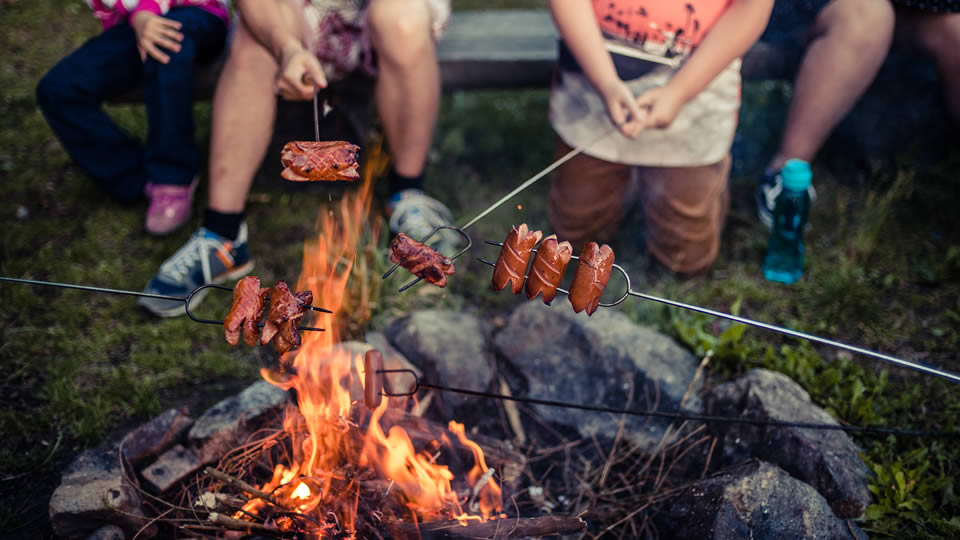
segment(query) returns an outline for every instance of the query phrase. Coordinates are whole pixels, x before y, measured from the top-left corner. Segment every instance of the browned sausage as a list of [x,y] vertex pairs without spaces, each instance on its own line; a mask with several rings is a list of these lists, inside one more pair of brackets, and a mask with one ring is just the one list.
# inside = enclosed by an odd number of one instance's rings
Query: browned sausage
[[532,299],[542,293],[544,303],[549,305],[554,299],[557,293],[557,288],[572,257],[572,246],[568,241],[558,242],[556,235],[551,235],[543,240],[535,256],[526,284],[526,291],[528,299]]
[[509,281],[511,285],[513,294],[520,294],[524,283],[524,277],[531,255],[532,248],[542,239],[542,231],[528,231],[527,225],[523,223],[517,227],[513,227],[505,240],[493,272],[493,286],[495,290],[499,291],[505,288]]
[[605,244],[601,247],[596,242],[590,242],[583,248],[569,296],[570,301],[576,313],[586,309],[588,316],[596,311],[601,297],[610,279],[614,262],[614,254],[612,248]]
[[390,260],[400,265],[414,274],[430,283],[442,288],[446,286],[446,276],[455,274],[455,268],[451,259],[438,252],[431,247],[417,241],[402,233],[398,233],[392,242]]
[[382,380],[383,360],[382,355],[377,349],[371,349],[366,352],[364,358],[364,403],[368,409],[373,410],[377,408],[382,402]]
[[242,331],[244,341],[251,346],[256,346],[258,330],[257,326],[262,316],[264,309],[264,298],[267,288],[260,289],[260,279],[253,276],[247,276],[238,281],[234,287],[232,304],[224,323],[226,341],[232,345],[237,346]]

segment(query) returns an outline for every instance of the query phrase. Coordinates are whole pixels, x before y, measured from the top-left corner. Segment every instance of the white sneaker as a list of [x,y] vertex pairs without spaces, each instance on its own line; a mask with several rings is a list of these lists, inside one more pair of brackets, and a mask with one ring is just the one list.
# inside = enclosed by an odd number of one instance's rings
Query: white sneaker
[[[452,215],[449,209],[442,203],[418,189],[407,189],[394,194],[387,203],[387,210],[390,216],[389,224],[390,230],[394,233],[403,233],[418,241],[423,241],[436,227],[452,225]],[[457,250],[462,239],[458,233],[447,228],[436,232],[426,243],[446,256],[452,256]]]

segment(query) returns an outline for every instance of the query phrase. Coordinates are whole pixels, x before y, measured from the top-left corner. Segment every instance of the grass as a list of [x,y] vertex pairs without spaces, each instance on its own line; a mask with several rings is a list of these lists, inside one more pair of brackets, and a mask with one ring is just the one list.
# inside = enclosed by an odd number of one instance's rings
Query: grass
[[[960,237],[954,213],[960,201],[956,152],[936,162],[917,162],[909,149],[864,173],[840,159],[822,159],[815,171],[821,197],[811,216],[806,276],[789,288],[763,281],[759,269],[767,234],[751,215],[750,186],[777,132],[788,89],[775,83],[746,86],[740,139],[758,143],[740,147],[734,179],[734,205],[717,265],[708,276],[682,280],[652,267],[642,243],[642,217],[631,215],[612,244],[639,287],[653,294],[747,316],[960,371]],[[182,319],[157,320],[137,310],[131,298],[6,284],[0,285],[0,396],[0,528],[12,536],[49,537],[45,507],[62,469],[78,451],[98,444],[170,406],[189,404],[195,412],[253,380],[270,353],[228,347],[219,330]],[[0,12],[0,51],[0,119],[0,275],[140,290],[162,261],[189,237],[190,229],[159,240],[142,234],[145,202],[127,207],[107,200],[69,161],[36,109],[32,89],[54,62],[98,30],[83,3],[61,0],[42,2],[7,2]],[[760,365],[786,372],[799,381],[817,401],[847,421],[913,428],[956,428],[960,395],[944,382],[758,330],[728,331],[730,325],[633,299],[621,308],[636,320],[668,332],[700,354],[714,348],[713,376],[720,379]],[[445,98],[428,170],[428,188],[447,202],[462,222],[552,160],[554,140],[546,117],[547,91],[453,93]],[[959,504],[954,492],[960,453],[949,441],[899,438],[859,440],[874,471],[876,502],[863,525],[875,536],[956,536]],[[249,207],[252,252],[263,280],[294,279],[299,271],[303,240],[309,235],[317,208],[331,195],[323,191],[293,191],[270,180],[256,183]],[[445,292],[422,287],[401,296],[394,292],[400,278],[386,282],[370,302],[369,322],[357,321],[349,328],[355,336],[415,307],[466,309],[488,316],[504,314],[520,300],[488,291],[489,269],[465,258]],[[522,221],[546,229],[545,182],[536,184],[474,227],[474,239],[501,239],[510,224]],[[145,133],[143,107],[121,106],[109,110],[132,133]],[[197,105],[198,141],[209,137],[209,104]],[[375,280],[384,258],[374,256],[359,279]],[[216,318],[218,302],[209,297],[202,313]],[[493,257],[495,252],[479,243],[473,254]],[[490,3],[462,1],[458,9],[485,7]]]

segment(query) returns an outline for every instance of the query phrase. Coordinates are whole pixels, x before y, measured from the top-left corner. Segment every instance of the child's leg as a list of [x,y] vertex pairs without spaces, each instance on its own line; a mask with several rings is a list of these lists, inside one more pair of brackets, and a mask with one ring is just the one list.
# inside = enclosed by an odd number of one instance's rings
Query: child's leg
[[[549,192],[548,220],[560,240],[569,240],[578,251],[586,241],[602,241],[610,238],[616,231],[629,202],[626,196],[630,182],[630,170],[629,166],[607,162],[581,153],[564,164],[554,173]],[[558,158],[570,151],[570,147],[558,138],[557,145]]]
[[642,169],[641,197],[647,230],[647,245],[651,253],[662,263],[672,271],[684,274],[693,274],[707,270],[714,262],[718,254],[721,235],[729,207],[729,189],[728,182],[731,160],[729,156],[714,165],[695,167],[647,167]]
[[200,164],[200,151],[194,140],[193,104],[194,100],[194,71],[197,63],[210,61],[218,56],[224,45],[227,29],[221,19],[201,9],[193,7],[172,8],[165,17],[182,23],[180,31],[184,35],[180,52],[165,51],[170,57],[169,64],[161,64],[148,56],[143,65],[144,79],[144,92],[149,128],[145,152],[146,172],[151,182],[160,185],[189,185],[198,172]]
[[139,141],[117,126],[100,106],[105,98],[121,94],[135,88],[143,75],[133,30],[126,24],[119,24],[94,37],[54,66],[39,82],[36,93],[37,102],[49,125],[73,160],[109,194],[125,202],[133,201],[142,196],[144,187],[143,152]]

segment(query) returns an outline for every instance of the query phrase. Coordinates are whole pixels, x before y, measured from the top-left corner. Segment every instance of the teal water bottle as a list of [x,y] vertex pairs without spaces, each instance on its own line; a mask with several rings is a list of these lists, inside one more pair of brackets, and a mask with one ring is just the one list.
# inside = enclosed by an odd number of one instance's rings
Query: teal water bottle
[[807,223],[810,203],[808,192],[812,178],[812,172],[808,163],[802,160],[793,159],[786,162],[780,173],[782,186],[782,192],[777,196],[773,213],[773,227],[763,267],[763,275],[768,280],[788,284],[794,283],[802,277],[804,261],[804,248],[803,235]]

